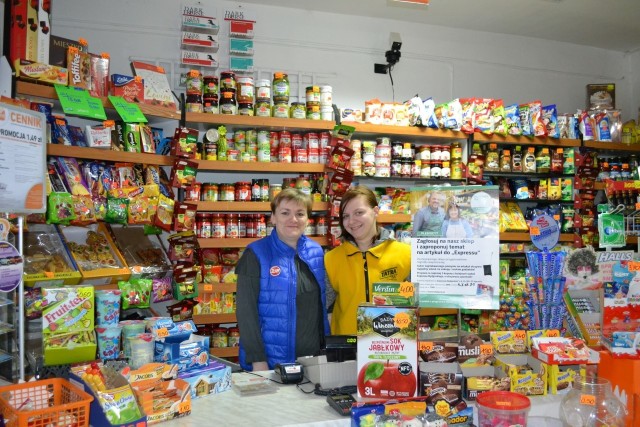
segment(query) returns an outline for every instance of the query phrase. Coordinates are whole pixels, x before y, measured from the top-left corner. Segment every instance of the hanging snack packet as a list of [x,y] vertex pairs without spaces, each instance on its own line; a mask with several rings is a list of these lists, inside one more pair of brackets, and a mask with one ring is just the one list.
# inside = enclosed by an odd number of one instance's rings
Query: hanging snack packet
[[438,128],[443,129],[445,126],[445,119],[447,115],[448,108],[448,104],[446,103],[441,103],[443,104],[439,104],[435,105],[434,110],[434,115]]
[[421,121],[422,121],[422,125],[431,128],[437,129],[438,127],[437,119],[435,115],[435,103],[432,98],[428,98],[423,101],[423,107],[422,111],[423,115]]
[[73,200],[71,194],[65,192],[61,193],[57,192],[53,192],[49,194],[47,202],[48,203],[47,212],[47,223],[54,224],[63,224],[67,225],[76,218],[73,208]]
[[505,116],[507,128],[507,133],[510,135],[521,135],[522,131],[520,123],[520,119],[519,110],[518,104],[512,104],[512,105],[505,107]]
[[493,126],[494,130],[492,131],[496,134],[504,136],[507,135],[507,124],[505,116],[505,112],[503,103],[503,99],[496,99],[491,101],[491,106]]
[[[191,159],[196,158],[197,150],[198,130],[184,127],[178,127],[175,131],[171,147],[171,155],[179,157]],[[219,139],[218,154],[223,150],[226,156],[226,147],[221,151],[220,140]],[[224,133],[218,133],[222,137],[226,134],[226,128]],[[220,157],[219,160],[223,160]]]
[[174,273],[174,280],[175,284],[174,289],[174,298],[180,301],[184,299],[196,297],[198,295],[197,286],[197,279],[196,281],[197,272],[192,269],[190,270],[184,270],[178,273]]
[[547,135],[552,138],[559,138],[559,134],[557,113],[556,104],[552,104],[547,106],[542,107],[542,121],[545,126]]
[[493,133],[493,120],[491,110],[491,105],[492,99],[484,98],[477,98],[474,110],[475,124],[475,131],[481,132],[487,134]]
[[76,159],[67,157],[57,157],[57,165],[62,176],[66,183],[67,188],[69,188],[72,195],[90,195],[87,185],[82,176],[80,167]]
[[128,209],[129,200],[125,198],[121,198],[107,197],[107,209],[104,220],[108,223],[119,224],[127,225]]
[[471,134],[474,132],[475,122],[475,115],[474,111],[476,99],[474,98],[461,98],[459,101],[461,105],[462,115],[462,121],[460,130],[467,134]]
[[610,120],[610,124],[611,142],[622,142],[622,118],[620,110],[608,110],[607,112],[609,116]]
[[563,138],[565,139],[570,138],[570,131],[569,127],[570,125],[569,116],[567,115],[562,114],[557,116],[557,120],[558,138]]
[[118,281],[118,287],[122,293],[122,309],[126,310],[130,308],[149,308],[150,304],[152,287],[152,279],[131,279],[127,281]]
[[94,210],[94,205],[91,196],[87,195],[72,195],[74,210],[76,218],[69,224],[79,226],[85,226],[96,222],[96,218]]
[[444,128],[451,129],[457,131],[461,130],[462,124],[462,107],[461,103],[459,99],[455,99],[448,104],[448,108],[444,120]]
[[172,282],[170,277],[166,277],[159,279],[153,279],[152,288],[152,302],[155,303],[166,301],[172,299]]
[[186,188],[196,182],[198,163],[193,161],[182,159],[176,159],[171,171],[171,186],[179,188]]
[[170,231],[172,229],[174,208],[175,201],[171,198],[169,198],[161,194],[158,198],[158,203],[154,220],[154,225],[166,231]]
[[544,123],[542,119],[542,106],[541,101],[537,100],[529,103],[530,113],[532,135],[541,137],[546,136],[546,128]]
[[523,104],[518,107],[520,122],[521,134],[524,136],[533,136],[531,124],[531,113],[529,104]]
[[193,230],[195,223],[195,218],[197,210],[198,205],[193,203],[181,203],[174,206],[174,210],[173,231],[179,232],[184,231]]
[[336,145],[333,149],[331,153],[327,167],[335,170],[341,168],[347,168],[350,164],[350,160],[354,154],[354,150],[344,145]]
[[340,197],[345,194],[349,187],[353,179],[353,172],[342,168],[335,171],[332,176],[330,182],[328,192],[329,196]]
[[155,165],[147,165],[144,170],[144,184],[147,185],[155,184],[158,185],[160,193],[165,196],[173,199],[175,195],[164,170]]
[[143,153],[155,153],[156,149],[151,127],[145,124],[140,124],[140,128],[141,148]]
[[183,232],[174,234],[168,237],[169,247],[168,256],[171,261],[181,261],[193,263],[196,258],[196,250],[199,248],[197,238],[193,230]]
[[47,169],[49,184],[48,192],[55,192],[68,193],[69,191],[59,171],[58,162],[55,157],[48,158]]
[[421,98],[417,95],[405,102],[407,110],[407,114],[408,118],[409,126],[422,126],[422,114],[423,104]]

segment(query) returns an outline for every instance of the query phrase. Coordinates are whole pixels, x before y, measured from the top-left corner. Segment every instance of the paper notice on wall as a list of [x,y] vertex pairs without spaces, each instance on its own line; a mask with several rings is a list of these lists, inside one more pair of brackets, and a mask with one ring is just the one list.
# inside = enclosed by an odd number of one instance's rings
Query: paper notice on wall
[[418,285],[419,303],[421,307],[459,308],[478,309],[499,309],[499,273],[498,190],[497,186],[473,187],[464,187],[425,187],[412,189],[411,198],[411,209],[413,213],[412,264],[412,281]]
[[0,104],[0,204],[3,212],[26,213],[44,213],[46,209],[45,180],[46,174],[46,119],[43,113],[12,106]]

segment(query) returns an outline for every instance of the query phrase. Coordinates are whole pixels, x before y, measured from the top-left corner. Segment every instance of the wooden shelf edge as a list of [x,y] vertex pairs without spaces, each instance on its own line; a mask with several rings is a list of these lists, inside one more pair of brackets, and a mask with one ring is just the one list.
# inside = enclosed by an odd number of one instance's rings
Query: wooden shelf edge
[[354,127],[356,133],[390,135],[399,135],[420,137],[427,138],[433,138],[455,140],[466,140],[469,136],[463,132],[446,129],[434,129],[426,127],[402,126],[382,125],[378,125],[366,123],[352,122],[342,122],[341,124]]
[[335,125],[335,122],[331,121],[267,117],[216,114],[200,113],[186,113],[186,123],[209,124],[213,125],[222,124],[226,126],[241,126],[280,129],[311,130],[320,130],[331,131]]
[[199,293],[208,294],[218,292],[237,292],[237,283],[199,283],[198,286]]
[[505,136],[495,134],[491,135],[480,133],[473,133],[473,142],[481,142],[502,144],[525,145],[540,145],[551,146],[574,147],[581,147],[581,139],[564,139],[544,137],[532,137],[511,135]]
[[[243,248],[255,241],[259,238],[226,238],[222,239],[210,238],[199,238],[198,242],[201,248],[205,249],[212,248]],[[329,240],[327,236],[310,236],[308,237],[323,246],[328,245]]]
[[55,144],[47,144],[47,154],[52,156],[71,157],[86,159],[97,159],[109,161],[119,162],[140,163],[166,166],[174,164],[174,157],[147,153],[134,153],[95,148],[70,146]]
[[421,316],[425,316],[446,315],[456,314],[458,313],[458,309],[452,308],[434,308],[422,307],[420,308],[419,309],[419,315]]
[[[530,241],[531,239],[529,232],[501,232],[499,238],[500,242],[521,242]],[[568,233],[562,233],[559,238],[559,242],[574,242],[574,234]]]
[[[21,95],[37,97],[52,100],[58,100],[57,94],[54,87],[42,84],[34,83],[18,80],[16,86],[16,92]],[[150,116],[158,118],[180,120],[180,114],[176,111],[163,107],[154,106],[146,104],[138,104],[139,108],[145,116]],[[115,109],[107,97],[100,97],[103,107],[111,109]]]
[[[270,202],[226,202],[198,201],[198,211],[236,212],[271,212]],[[312,207],[312,211],[328,211],[330,207],[328,202],[313,202]]]
[[402,223],[407,222],[411,222],[412,220],[410,214],[390,214],[384,213],[377,216],[377,223],[382,224]]
[[218,357],[237,357],[239,353],[239,347],[210,347],[209,351],[211,355]]
[[193,319],[194,323],[199,324],[222,323],[236,323],[237,321],[236,313],[225,313],[223,314],[194,314]]
[[583,142],[584,147],[605,150],[629,151],[632,152],[640,152],[640,144],[636,144],[630,145],[617,142],[588,141]]
[[196,160],[199,170],[229,171],[252,172],[279,173],[320,173],[325,171],[325,164],[311,163],[288,163],[266,162],[244,162],[224,161],[202,160]]

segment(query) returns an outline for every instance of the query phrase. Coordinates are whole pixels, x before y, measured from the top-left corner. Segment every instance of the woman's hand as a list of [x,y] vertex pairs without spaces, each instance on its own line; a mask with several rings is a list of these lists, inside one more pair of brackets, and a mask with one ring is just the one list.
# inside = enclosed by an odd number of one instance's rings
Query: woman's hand
[[265,371],[269,370],[269,368],[267,362],[253,362],[252,365],[252,371]]

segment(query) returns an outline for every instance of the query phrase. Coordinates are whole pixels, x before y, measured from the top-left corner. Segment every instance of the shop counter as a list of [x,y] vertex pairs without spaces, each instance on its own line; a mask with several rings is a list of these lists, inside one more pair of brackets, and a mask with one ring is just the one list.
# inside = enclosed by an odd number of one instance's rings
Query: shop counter
[[[350,418],[341,416],[326,403],[326,397],[313,394],[305,394],[292,384],[286,385],[275,384],[277,391],[269,394],[242,396],[232,390],[193,400],[191,415],[162,423],[161,427],[198,427],[212,424],[228,426],[259,426],[350,427]],[[558,418],[561,396],[549,395],[531,398],[532,406],[529,416]],[[262,376],[277,379],[273,371],[258,372]],[[306,391],[313,390],[313,385],[310,383],[299,386]],[[234,373],[233,376],[244,375],[252,375],[245,373]],[[537,424],[543,427],[547,424]]]

